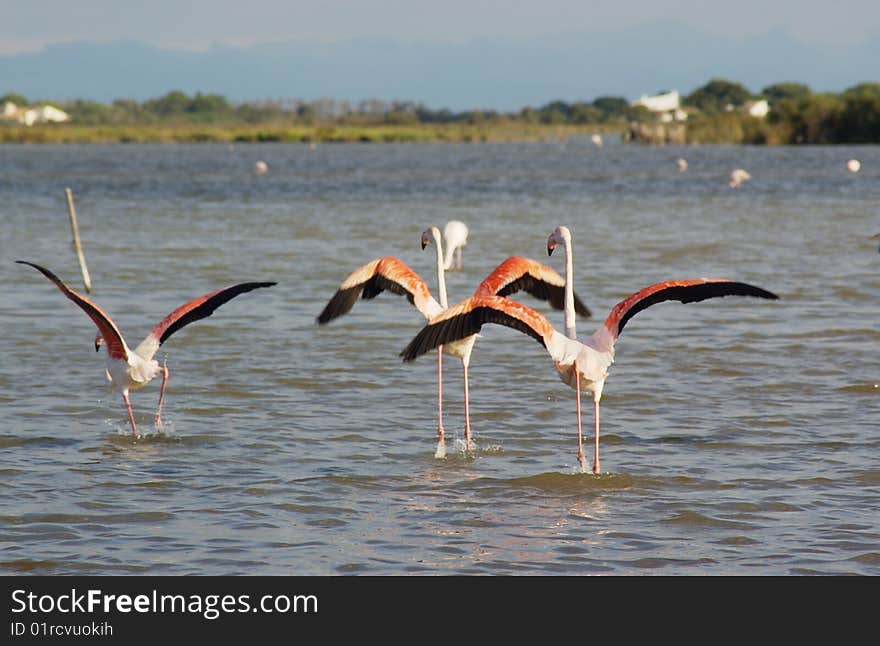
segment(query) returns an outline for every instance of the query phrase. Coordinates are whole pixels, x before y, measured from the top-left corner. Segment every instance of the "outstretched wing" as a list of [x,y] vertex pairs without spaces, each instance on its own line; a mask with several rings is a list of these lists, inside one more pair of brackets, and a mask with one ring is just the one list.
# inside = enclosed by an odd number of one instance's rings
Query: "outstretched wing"
[[399,295],[403,295],[428,319],[444,310],[431,295],[428,287],[424,280],[404,262],[393,256],[386,256],[372,261],[352,272],[343,282],[317,318],[318,324],[325,324],[332,320],[349,312],[359,298],[370,299],[375,297],[386,290]]
[[479,332],[483,324],[492,323],[503,325],[527,334],[548,349],[554,329],[544,316],[524,304],[502,297],[493,295],[473,296],[449,308],[423,328],[400,354],[404,361],[409,362],[441,345],[465,338]]
[[[522,290],[541,300],[548,301],[551,306],[558,310],[564,310],[565,279],[552,268],[529,258],[513,256],[508,258],[492,271],[477,288],[475,295],[489,295],[508,296]],[[591,315],[590,311],[575,292],[574,297],[574,305],[576,313],[588,319]]]
[[202,295],[189,301],[176,309],[155,326],[151,332],[135,350],[137,354],[147,359],[151,358],[162,344],[173,334],[187,325],[196,321],[210,316],[217,308],[239,295],[260,288],[275,286],[277,282],[247,282],[234,285]]
[[779,298],[777,295],[759,287],[745,283],[722,279],[700,279],[660,282],[644,288],[615,305],[603,325],[616,339],[629,320],[639,312],[657,303],[672,300],[688,303],[697,302],[712,298],[735,295],[756,297],[775,300]]
[[20,260],[16,260],[17,263],[29,265],[39,271],[57,286],[62,293],[81,308],[92,320],[96,325],[105,342],[110,358],[127,360],[127,348],[120,332],[108,315],[89,299],[70,288],[50,270],[31,262]]

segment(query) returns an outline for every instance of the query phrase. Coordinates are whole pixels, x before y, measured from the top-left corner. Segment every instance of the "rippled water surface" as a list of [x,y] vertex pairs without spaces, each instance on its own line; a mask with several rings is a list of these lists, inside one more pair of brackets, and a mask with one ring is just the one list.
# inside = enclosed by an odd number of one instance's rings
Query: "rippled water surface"
[[[159,574],[880,574],[880,255],[872,235],[880,232],[880,147],[743,148],[739,147],[654,148],[571,141],[567,144],[439,145],[222,145],[0,146],[0,406],[0,569],[6,573]],[[443,461],[434,458],[437,382],[434,354],[404,365],[397,355],[424,323],[405,299],[389,294],[357,303],[350,314],[319,328],[314,319],[348,272],[378,256],[396,254],[435,286],[433,248],[419,248],[422,229],[461,219],[471,227],[462,271],[447,275],[451,303],[466,296],[507,255],[528,255],[563,270],[563,257],[546,258],[546,236],[560,223],[573,231],[576,289],[595,314],[578,329],[588,335],[617,301],[651,282],[715,275],[751,282],[780,294],[780,302],[728,297],[695,304],[664,303],[643,311],[623,331],[602,402],[602,470],[598,476],[577,471],[574,392],[559,381],[547,352],[527,336],[500,326],[485,326],[471,361],[471,402],[476,451],[464,454],[461,364],[444,361],[445,417],[451,452]],[[112,315],[132,346],[184,300],[234,282],[274,279],[278,286],[245,294],[174,335],[158,352],[171,370],[165,413],[170,433],[157,437],[152,426],[160,380],[132,394],[137,422],[149,435],[133,440],[120,396],[105,381],[103,355],[95,355],[93,323],[34,269],[12,262],[21,258],[44,264],[81,291],[63,190],[73,190],[96,302]],[[741,165],[753,179],[737,190],[727,187],[728,173]],[[561,328],[563,316],[522,295]],[[844,168],[850,156],[862,160],[860,174]],[[258,159],[268,162],[268,174],[252,173]],[[676,170],[679,155],[690,162],[686,173]],[[592,406],[585,406],[585,427],[592,429]]]

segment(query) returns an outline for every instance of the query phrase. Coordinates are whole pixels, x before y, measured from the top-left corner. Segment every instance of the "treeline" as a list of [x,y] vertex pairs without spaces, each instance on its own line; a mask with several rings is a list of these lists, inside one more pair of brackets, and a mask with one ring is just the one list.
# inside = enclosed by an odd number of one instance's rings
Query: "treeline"
[[[790,82],[774,84],[763,88],[757,96],[740,84],[716,79],[699,88],[683,99],[683,104],[691,108],[687,128],[688,143],[816,144],[851,143],[880,143],[880,83],[870,82],[858,84],[839,93],[815,93],[805,84]],[[750,116],[739,109],[749,100],[766,99],[770,109],[766,117],[761,118]]]
[[[622,96],[601,96],[591,101],[554,101],[540,107],[526,107],[516,112],[435,110],[417,102],[368,100],[355,103],[328,99],[309,101],[286,99],[231,103],[222,95],[197,93],[193,96],[175,90],[161,97],[141,102],[121,98],[109,104],[90,101],[49,102],[70,114],[72,124],[80,126],[223,125],[273,126],[417,126],[421,124],[503,125],[508,127],[520,124],[590,126],[622,130],[632,123],[655,121],[658,117],[642,106],[634,106]],[[834,143],[880,143],[880,82],[861,83],[840,93],[815,93],[805,84],[790,82],[772,84],[755,94],[741,84],[721,79],[714,79],[682,98],[682,109],[687,113],[686,134],[688,143],[754,143],[761,144]],[[766,117],[749,116],[743,109],[747,102],[766,99],[770,108]],[[24,96],[8,94],[0,98],[24,107],[30,103]]]
[[[539,108],[528,107],[513,113],[504,113],[492,110],[472,110],[455,112],[448,109],[431,109],[421,103],[372,99],[355,103],[328,99],[310,101],[286,99],[246,102],[234,105],[221,95],[200,93],[190,96],[180,91],[173,91],[161,97],[140,102],[120,98],[109,105],[91,101],[48,102],[68,113],[75,124],[82,125],[141,125],[179,123],[203,124],[244,123],[252,125],[286,123],[292,125],[396,125],[433,124],[476,124],[517,121],[541,124],[612,124],[639,116],[644,109],[632,107],[623,97],[601,97],[592,102],[567,103],[556,101]],[[22,107],[31,103],[24,97],[15,93],[0,97],[0,104],[8,100]]]

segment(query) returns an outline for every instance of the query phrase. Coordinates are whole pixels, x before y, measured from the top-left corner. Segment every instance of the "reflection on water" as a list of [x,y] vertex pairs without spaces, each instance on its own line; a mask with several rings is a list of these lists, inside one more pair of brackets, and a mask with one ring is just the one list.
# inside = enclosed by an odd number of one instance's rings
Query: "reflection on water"
[[[81,146],[0,146],[0,266],[5,268],[0,322],[3,501],[0,505],[3,570],[10,573],[295,574],[878,574],[878,410],[880,406],[880,261],[872,235],[880,228],[880,147],[751,148],[747,147],[646,148],[572,140],[563,149],[554,144],[457,145]],[[561,260],[546,257],[546,237],[558,223],[573,231],[576,287],[595,316],[577,327],[583,336],[595,329],[615,302],[646,285],[673,277],[720,276],[755,283],[782,295],[778,303],[724,298],[694,305],[662,304],[640,313],[623,332],[602,401],[602,475],[577,473],[575,399],[538,343],[510,329],[486,325],[472,356],[470,375],[474,452],[462,452],[463,398],[460,365],[444,361],[444,414],[449,455],[436,461],[436,365],[430,356],[404,366],[397,355],[424,323],[405,299],[385,293],[325,327],[314,324],[317,315],[349,271],[380,255],[397,255],[435,286],[432,252],[419,248],[421,230],[459,219],[471,229],[462,271],[447,275],[451,303],[465,297],[506,255],[529,255],[562,271]],[[93,346],[94,324],[50,285],[12,262],[19,258],[41,263],[79,287],[63,192],[72,187],[96,299],[130,339],[142,337],[173,303],[237,281],[276,280],[278,285],[257,302],[234,301],[176,334],[159,351],[171,371],[163,416],[172,433],[133,440],[119,395],[109,389]],[[151,430],[159,386],[155,382],[132,397],[137,421]],[[731,169],[745,167],[753,178],[735,191],[726,186]],[[563,316],[530,299],[559,328]],[[858,175],[844,169],[851,156],[863,161]],[[255,161],[264,160],[272,172],[254,175]],[[592,431],[592,411],[586,407],[584,431]]]

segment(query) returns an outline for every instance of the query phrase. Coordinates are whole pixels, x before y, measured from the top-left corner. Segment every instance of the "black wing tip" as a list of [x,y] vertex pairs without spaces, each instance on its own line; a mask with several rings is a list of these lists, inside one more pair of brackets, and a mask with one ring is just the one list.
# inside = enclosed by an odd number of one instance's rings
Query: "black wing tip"
[[29,261],[23,260],[15,260],[16,263],[28,265],[32,267],[40,272],[46,277],[53,281],[64,283],[55,273],[48,269],[38,264]]
[[583,303],[576,293],[574,295],[574,301],[575,309],[576,313],[584,318],[591,318],[592,314],[591,310]]
[[776,294],[760,287],[746,283],[739,282],[737,285],[744,287],[746,291],[745,295],[762,298],[770,300],[780,300],[780,297]]

